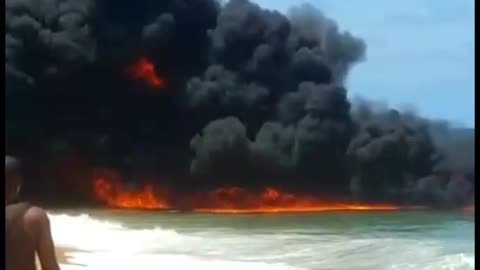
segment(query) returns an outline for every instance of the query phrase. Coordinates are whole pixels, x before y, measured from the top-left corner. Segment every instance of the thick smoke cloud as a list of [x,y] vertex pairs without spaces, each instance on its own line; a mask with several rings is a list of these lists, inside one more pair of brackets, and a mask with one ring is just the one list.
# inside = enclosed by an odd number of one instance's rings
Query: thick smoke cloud
[[[70,189],[81,201],[81,190],[91,179],[90,167],[115,167],[131,184],[146,176],[155,176],[159,184],[179,188],[231,185],[261,187],[268,185],[333,194],[349,193],[360,200],[398,200],[433,204],[442,207],[468,203],[472,200],[474,182],[473,135],[468,132],[466,138],[450,134],[451,128],[410,114],[388,109],[376,110],[371,102],[350,102],[344,82],[351,68],[366,58],[366,46],[361,39],[340,30],[336,23],[311,6],[294,7],[287,16],[261,7],[246,0],[232,0],[223,5],[211,0],[147,0],[133,3],[129,1],[41,0],[6,0],[6,146],[8,152],[24,158],[34,181],[27,182],[29,189],[56,195]],[[156,73],[166,82],[163,89],[151,89],[147,84],[129,78],[124,71],[141,57],[146,57],[154,64]]]
[[[10,79],[6,82],[16,81],[28,85],[33,85],[43,78],[57,75],[67,72],[72,72],[76,69],[94,61],[96,44],[91,37],[93,29],[89,18],[93,5],[92,1],[54,1],[50,0],[32,1],[6,1],[6,33],[5,37],[6,53],[6,75]],[[16,88],[13,86],[6,89]]]
[[[358,127],[357,136],[351,141],[347,154],[352,159],[354,166],[351,187],[352,193],[361,198],[386,198],[398,197],[412,202],[433,204],[440,207],[457,206],[462,205],[470,201],[474,194],[474,153],[474,133],[470,130],[463,131],[463,137],[453,133],[459,132],[445,124],[421,118],[411,113],[398,111],[381,107],[376,104],[359,100],[351,113]],[[463,148],[454,148],[458,145],[463,145]]]

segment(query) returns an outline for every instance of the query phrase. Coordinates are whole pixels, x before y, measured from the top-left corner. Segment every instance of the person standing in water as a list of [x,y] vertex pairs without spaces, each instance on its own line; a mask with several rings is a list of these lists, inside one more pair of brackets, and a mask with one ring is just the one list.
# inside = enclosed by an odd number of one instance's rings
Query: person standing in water
[[54,243],[51,234],[50,223],[46,211],[41,208],[34,206],[20,200],[19,194],[21,183],[20,167],[19,162],[16,158],[5,156],[5,246],[6,270],[36,270],[35,257],[37,253],[42,269],[43,270],[60,270],[55,253]]

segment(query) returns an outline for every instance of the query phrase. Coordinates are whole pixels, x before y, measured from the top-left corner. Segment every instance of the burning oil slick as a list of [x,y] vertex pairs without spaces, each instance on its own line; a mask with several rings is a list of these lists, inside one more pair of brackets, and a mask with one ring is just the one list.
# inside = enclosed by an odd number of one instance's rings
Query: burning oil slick
[[127,189],[123,183],[116,181],[115,173],[107,170],[102,170],[103,174],[98,174],[93,183],[93,191],[97,199],[108,206],[116,208],[147,209],[163,210],[178,209],[186,211],[229,214],[244,213],[268,213],[291,212],[313,212],[342,210],[357,211],[389,211],[402,209],[398,205],[382,203],[362,203],[345,200],[322,199],[304,194],[293,194],[271,187],[267,187],[260,190],[242,188],[234,186],[214,188],[205,190],[197,190],[185,193],[180,196],[147,184],[138,189]]
[[[459,136],[447,125],[390,109],[376,109],[371,102],[350,102],[344,83],[350,69],[365,58],[366,45],[361,39],[339,29],[335,22],[310,6],[293,8],[288,16],[262,8],[246,0],[232,0],[223,5],[211,0],[120,1],[52,0],[6,0],[6,152],[25,159],[27,179],[25,190],[30,196],[61,202],[85,203],[94,201],[119,207],[209,209],[246,211],[253,209],[311,209],[339,205],[346,209],[378,205],[386,209],[400,203],[441,207],[464,207],[474,201],[474,130],[468,130],[466,136]],[[138,190],[125,190],[126,180],[138,183]]]

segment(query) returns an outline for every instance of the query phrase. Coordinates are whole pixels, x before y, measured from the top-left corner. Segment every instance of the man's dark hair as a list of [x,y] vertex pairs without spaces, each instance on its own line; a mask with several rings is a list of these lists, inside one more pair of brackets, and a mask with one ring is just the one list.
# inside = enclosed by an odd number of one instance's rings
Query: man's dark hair
[[18,173],[20,170],[20,162],[17,158],[10,156],[6,155],[5,158],[5,172],[8,173]]

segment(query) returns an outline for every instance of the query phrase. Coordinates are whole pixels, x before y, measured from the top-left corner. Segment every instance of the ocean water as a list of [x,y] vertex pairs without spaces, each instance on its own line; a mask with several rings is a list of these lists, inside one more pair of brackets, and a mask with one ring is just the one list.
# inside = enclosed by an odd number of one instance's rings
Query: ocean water
[[242,215],[222,215],[99,210],[50,211],[54,239],[58,245],[79,250],[71,253],[70,265],[63,265],[62,269],[131,270],[185,269],[234,270],[284,270],[288,269],[331,270],[386,270],[390,269],[441,270],[465,270],[474,269],[474,214],[457,212],[341,212],[290,214]]

